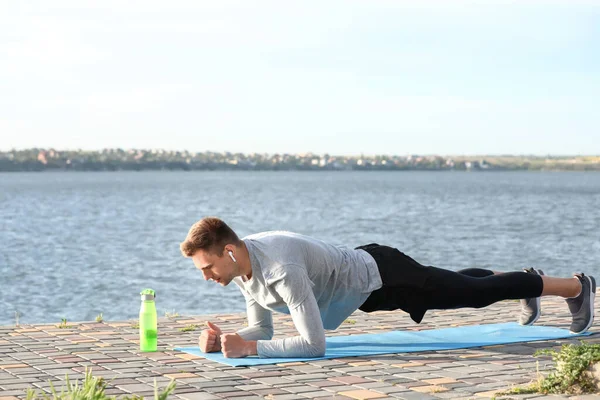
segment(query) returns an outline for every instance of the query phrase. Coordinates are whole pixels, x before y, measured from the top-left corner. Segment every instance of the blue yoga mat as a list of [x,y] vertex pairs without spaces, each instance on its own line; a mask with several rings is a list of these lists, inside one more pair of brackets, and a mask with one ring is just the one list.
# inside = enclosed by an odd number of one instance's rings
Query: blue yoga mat
[[207,359],[232,366],[248,366],[358,356],[456,349],[524,342],[559,339],[591,335],[589,332],[577,335],[571,334],[568,330],[550,327],[538,326],[523,326],[513,322],[507,323],[468,326],[420,331],[396,331],[377,334],[366,334],[330,337],[326,339],[326,355],[318,358],[260,358],[256,356],[241,358],[226,358],[220,353],[202,353],[198,347],[176,348],[176,350],[203,357]]

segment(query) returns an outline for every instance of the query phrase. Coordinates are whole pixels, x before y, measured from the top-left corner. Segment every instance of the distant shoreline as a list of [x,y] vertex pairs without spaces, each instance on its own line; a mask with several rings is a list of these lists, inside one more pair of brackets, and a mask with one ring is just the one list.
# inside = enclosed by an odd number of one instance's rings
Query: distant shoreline
[[456,172],[462,173],[481,172],[485,173],[504,172],[553,172],[558,173],[581,172],[600,172],[600,168],[580,169],[520,169],[516,168],[510,169],[490,169],[482,170],[478,169],[470,170],[446,169],[349,169],[345,170],[294,169],[198,169],[130,169],[92,169],[88,170],[80,169],[52,169],[30,170],[0,170],[0,174],[26,173],[37,174],[59,174],[82,173],[97,173],[108,172],[112,173],[129,172],[139,173],[146,172],[163,172],[167,173],[176,172],[204,172],[208,173],[215,172],[254,172],[258,173],[265,172],[330,172],[340,173],[349,172],[388,172],[392,173],[411,172],[445,172],[449,173]]
[[30,149],[0,152],[0,172],[88,171],[155,171],[159,170],[174,171],[359,171],[600,171],[600,156],[457,156],[417,155],[395,156],[384,155],[370,156],[339,156],[308,154],[265,154],[217,153],[211,152],[197,153],[157,150],[138,150],[108,149],[100,151],[63,151],[52,149]]

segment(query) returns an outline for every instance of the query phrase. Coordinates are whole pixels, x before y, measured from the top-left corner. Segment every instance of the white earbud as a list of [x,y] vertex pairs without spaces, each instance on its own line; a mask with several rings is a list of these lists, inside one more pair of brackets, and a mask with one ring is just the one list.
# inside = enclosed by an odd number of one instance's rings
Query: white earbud
[[228,251],[228,253],[231,258],[234,262],[238,262],[237,261],[233,255],[234,254],[230,251]]

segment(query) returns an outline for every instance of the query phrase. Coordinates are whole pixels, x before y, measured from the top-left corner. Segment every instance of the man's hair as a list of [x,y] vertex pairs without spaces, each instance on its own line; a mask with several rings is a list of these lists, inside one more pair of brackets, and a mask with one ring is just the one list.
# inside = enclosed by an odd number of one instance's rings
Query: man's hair
[[190,229],[185,240],[180,245],[180,250],[185,257],[192,257],[199,249],[214,254],[220,255],[223,251],[225,245],[230,244],[239,245],[241,241],[233,230],[223,221],[216,217],[205,217],[194,224]]

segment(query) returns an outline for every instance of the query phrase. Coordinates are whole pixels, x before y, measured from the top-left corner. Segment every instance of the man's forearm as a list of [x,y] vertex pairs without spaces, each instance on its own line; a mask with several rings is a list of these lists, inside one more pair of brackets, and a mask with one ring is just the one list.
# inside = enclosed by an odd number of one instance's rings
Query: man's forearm
[[274,340],[260,341],[260,346],[261,350],[259,354],[261,358],[301,357],[306,358],[322,357],[325,354],[326,346],[324,334],[322,339],[317,339],[311,342],[308,341],[301,336],[297,336]]

